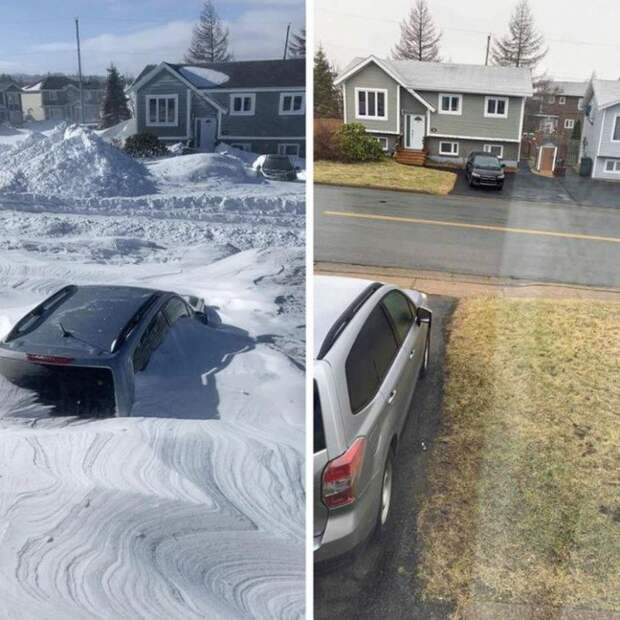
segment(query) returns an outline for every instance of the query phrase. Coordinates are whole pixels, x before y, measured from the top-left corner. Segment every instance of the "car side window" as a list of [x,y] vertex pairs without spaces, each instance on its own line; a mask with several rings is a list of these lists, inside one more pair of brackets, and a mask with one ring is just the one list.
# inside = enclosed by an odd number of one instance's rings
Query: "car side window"
[[367,405],[374,398],[396,355],[398,346],[395,335],[385,313],[384,307],[380,304],[373,309],[357,337],[348,355],[345,366],[346,378],[352,412],[357,413]]
[[133,359],[134,371],[139,372],[146,369],[153,353],[162,343],[169,328],[167,321],[162,312],[160,311],[155,316],[141,337],[138,345],[134,353]]
[[166,305],[164,309],[164,314],[170,326],[174,325],[175,322],[181,318],[190,316],[186,304],[182,300],[177,298],[172,298]]
[[393,290],[381,300],[387,311],[388,315],[391,319],[400,345],[404,342],[414,322],[414,315],[412,314],[410,304],[404,294],[397,290]]

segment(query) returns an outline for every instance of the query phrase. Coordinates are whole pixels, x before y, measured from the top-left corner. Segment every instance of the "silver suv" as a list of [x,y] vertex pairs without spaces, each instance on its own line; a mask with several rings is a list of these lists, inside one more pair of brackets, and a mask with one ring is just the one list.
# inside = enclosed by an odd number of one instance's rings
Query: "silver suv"
[[387,525],[390,509],[394,457],[412,400],[418,377],[428,369],[432,313],[427,307],[427,297],[422,293],[380,283],[357,279],[317,276],[314,280],[315,291],[314,432],[314,562],[321,562],[333,559],[350,551],[366,540],[376,527],[382,529]]

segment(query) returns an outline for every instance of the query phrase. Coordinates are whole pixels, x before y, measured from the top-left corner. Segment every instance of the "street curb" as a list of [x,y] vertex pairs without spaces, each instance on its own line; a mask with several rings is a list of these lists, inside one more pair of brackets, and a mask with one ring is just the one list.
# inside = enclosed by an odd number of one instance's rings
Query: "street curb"
[[620,289],[522,280],[492,277],[387,267],[377,267],[342,263],[316,262],[314,268],[315,275],[324,275],[345,276],[384,281],[408,288],[413,288],[432,294],[460,297],[487,296],[562,299],[585,299],[620,302]]

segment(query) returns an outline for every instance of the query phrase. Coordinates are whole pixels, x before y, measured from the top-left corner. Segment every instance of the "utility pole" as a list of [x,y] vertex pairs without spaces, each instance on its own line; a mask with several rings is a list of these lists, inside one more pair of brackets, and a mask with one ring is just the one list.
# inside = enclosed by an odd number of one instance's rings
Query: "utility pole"
[[491,38],[491,34],[489,34],[487,38],[486,54],[485,61],[485,66],[488,65],[490,49]]
[[289,41],[289,37],[291,25],[290,22],[287,26],[285,42],[283,58],[285,61],[287,58],[288,47]]
[[76,36],[77,46],[78,68],[79,87],[80,101],[80,124],[83,125],[85,116],[84,115],[84,100],[82,78],[82,71],[81,56],[80,43],[79,22],[79,18],[76,17],[75,20]]

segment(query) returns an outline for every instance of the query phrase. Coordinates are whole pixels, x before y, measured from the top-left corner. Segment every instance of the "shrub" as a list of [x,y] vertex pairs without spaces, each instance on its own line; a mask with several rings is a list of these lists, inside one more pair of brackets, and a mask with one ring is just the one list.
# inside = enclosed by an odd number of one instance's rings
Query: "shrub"
[[168,148],[161,142],[158,137],[149,133],[140,133],[128,137],[125,142],[124,151],[134,158],[143,158],[163,156],[168,154]]
[[339,145],[338,131],[342,126],[342,121],[335,119],[315,119],[314,124],[314,156],[315,160],[339,160],[341,156]]
[[367,133],[363,125],[356,123],[344,124],[338,131],[338,137],[340,157],[344,162],[354,162],[377,161],[383,159],[384,155],[380,144],[377,139]]

